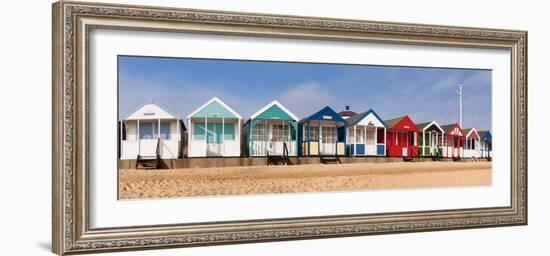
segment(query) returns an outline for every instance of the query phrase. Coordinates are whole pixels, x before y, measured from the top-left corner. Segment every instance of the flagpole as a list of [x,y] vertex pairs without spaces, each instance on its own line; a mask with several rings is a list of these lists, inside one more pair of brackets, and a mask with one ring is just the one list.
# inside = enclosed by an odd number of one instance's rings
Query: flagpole
[[462,81],[459,85],[459,89],[457,93],[457,94],[459,97],[459,124],[461,128],[462,126],[462,107],[463,103],[462,103],[464,92],[463,94],[463,90]]

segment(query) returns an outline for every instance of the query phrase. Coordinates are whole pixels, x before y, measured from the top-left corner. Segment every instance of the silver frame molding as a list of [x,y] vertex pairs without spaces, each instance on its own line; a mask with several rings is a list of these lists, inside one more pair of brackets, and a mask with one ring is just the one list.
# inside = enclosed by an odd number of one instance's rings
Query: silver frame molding
[[[87,3],[62,1],[53,4],[53,53],[52,68],[53,76],[52,167],[53,227],[52,250],[59,255],[92,252],[226,244],[396,233],[521,225],[527,225],[527,31],[520,31],[413,24],[246,13],[156,7]],[[125,30],[232,35],[252,37],[289,38],[312,40],[328,40],[484,48],[507,49],[511,51],[511,178],[511,205],[506,207],[367,214],[221,222],[93,229],[89,225],[88,194],[87,190],[89,161],[88,156],[89,107],[88,102],[88,46],[89,32],[95,29]]]

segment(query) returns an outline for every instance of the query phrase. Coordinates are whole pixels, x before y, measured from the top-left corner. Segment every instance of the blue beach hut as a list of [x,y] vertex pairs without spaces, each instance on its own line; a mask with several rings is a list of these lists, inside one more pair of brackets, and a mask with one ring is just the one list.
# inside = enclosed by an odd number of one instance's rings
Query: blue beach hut
[[480,140],[480,145],[481,157],[488,158],[492,158],[492,136],[490,132],[491,131],[481,131],[478,133],[481,139]]
[[386,130],[387,126],[374,110],[370,109],[369,111],[354,115],[346,119],[347,124],[340,129],[345,129],[347,150],[348,155],[355,156],[385,156]]
[[300,141],[299,152],[301,156],[337,155],[345,155],[345,142],[346,134],[345,129],[340,132],[338,128],[346,125],[346,121],[330,107],[326,106],[324,108],[299,122],[298,127],[298,136]]

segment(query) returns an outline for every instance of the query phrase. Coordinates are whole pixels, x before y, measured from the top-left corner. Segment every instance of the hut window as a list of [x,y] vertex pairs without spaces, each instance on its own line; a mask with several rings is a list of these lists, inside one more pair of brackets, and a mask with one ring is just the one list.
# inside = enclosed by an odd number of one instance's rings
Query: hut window
[[[303,127],[305,136],[304,135],[304,140],[319,140],[319,132],[318,127],[314,126],[313,126],[309,129],[308,130],[308,126],[304,125]],[[309,130],[309,135],[308,133]]]
[[252,139],[256,141],[267,141],[269,138],[269,127],[267,124],[259,123],[261,124],[257,124],[254,128],[252,136]]
[[160,139],[170,140],[170,122],[166,121],[164,121],[160,123]]
[[349,127],[347,132],[347,142],[348,144],[352,144],[354,143],[354,139],[353,139],[355,135],[354,136],[354,131],[353,127]]
[[233,123],[225,123],[224,126],[224,140],[235,140],[235,124]]
[[193,124],[193,140],[205,140],[205,123],[196,122],[194,123]]
[[335,143],[336,141],[336,132],[334,127],[322,127],[322,142],[325,143]]
[[289,126],[287,125],[273,125],[272,128],[272,140],[275,141],[288,141],[289,139]]
[[366,144],[371,145],[375,144],[374,143],[375,137],[375,130],[370,128],[366,130]]
[[[365,128],[360,126],[355,129],[357,129],[356,132],[357,132],[356,137],[356,142],[361,144],[365,143]],[[367,132],[368,133],[368,129]],[[368,134],[367,135],[368,138]]]
[[139,138],[142,139],[156,139],[157,131],[157,124],[156,122],[148,121],[141,121],[139,124]]
[[214,144],[220,144],[222,140],[221,141],[222,133],[222,124],[220,123],[208,123],[207,126],[207,139],[206,137],[207,143]]
[[377,128],[377,143],[380,144],[384,144],[385,132],[384,128]]

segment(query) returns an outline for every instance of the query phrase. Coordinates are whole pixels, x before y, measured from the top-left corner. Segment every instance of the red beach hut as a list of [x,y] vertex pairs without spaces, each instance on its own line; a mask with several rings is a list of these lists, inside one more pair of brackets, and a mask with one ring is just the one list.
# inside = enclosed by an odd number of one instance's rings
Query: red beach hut
[[445,131],[445,138],[443,154],[445,157],[449,157],[458,158],[464,156],[464,142],[465,136],[463,131],[458,123],[453,124],[444,125],[440,127]]
[[418,156],[418,146],[417,141],[418,133],[418,129],[413,121],[407,116],[405,116],[396,118],[384,121],[387,126],[386,146],[387,150],[387,156],[403,156],[407,157],[414,156]]

